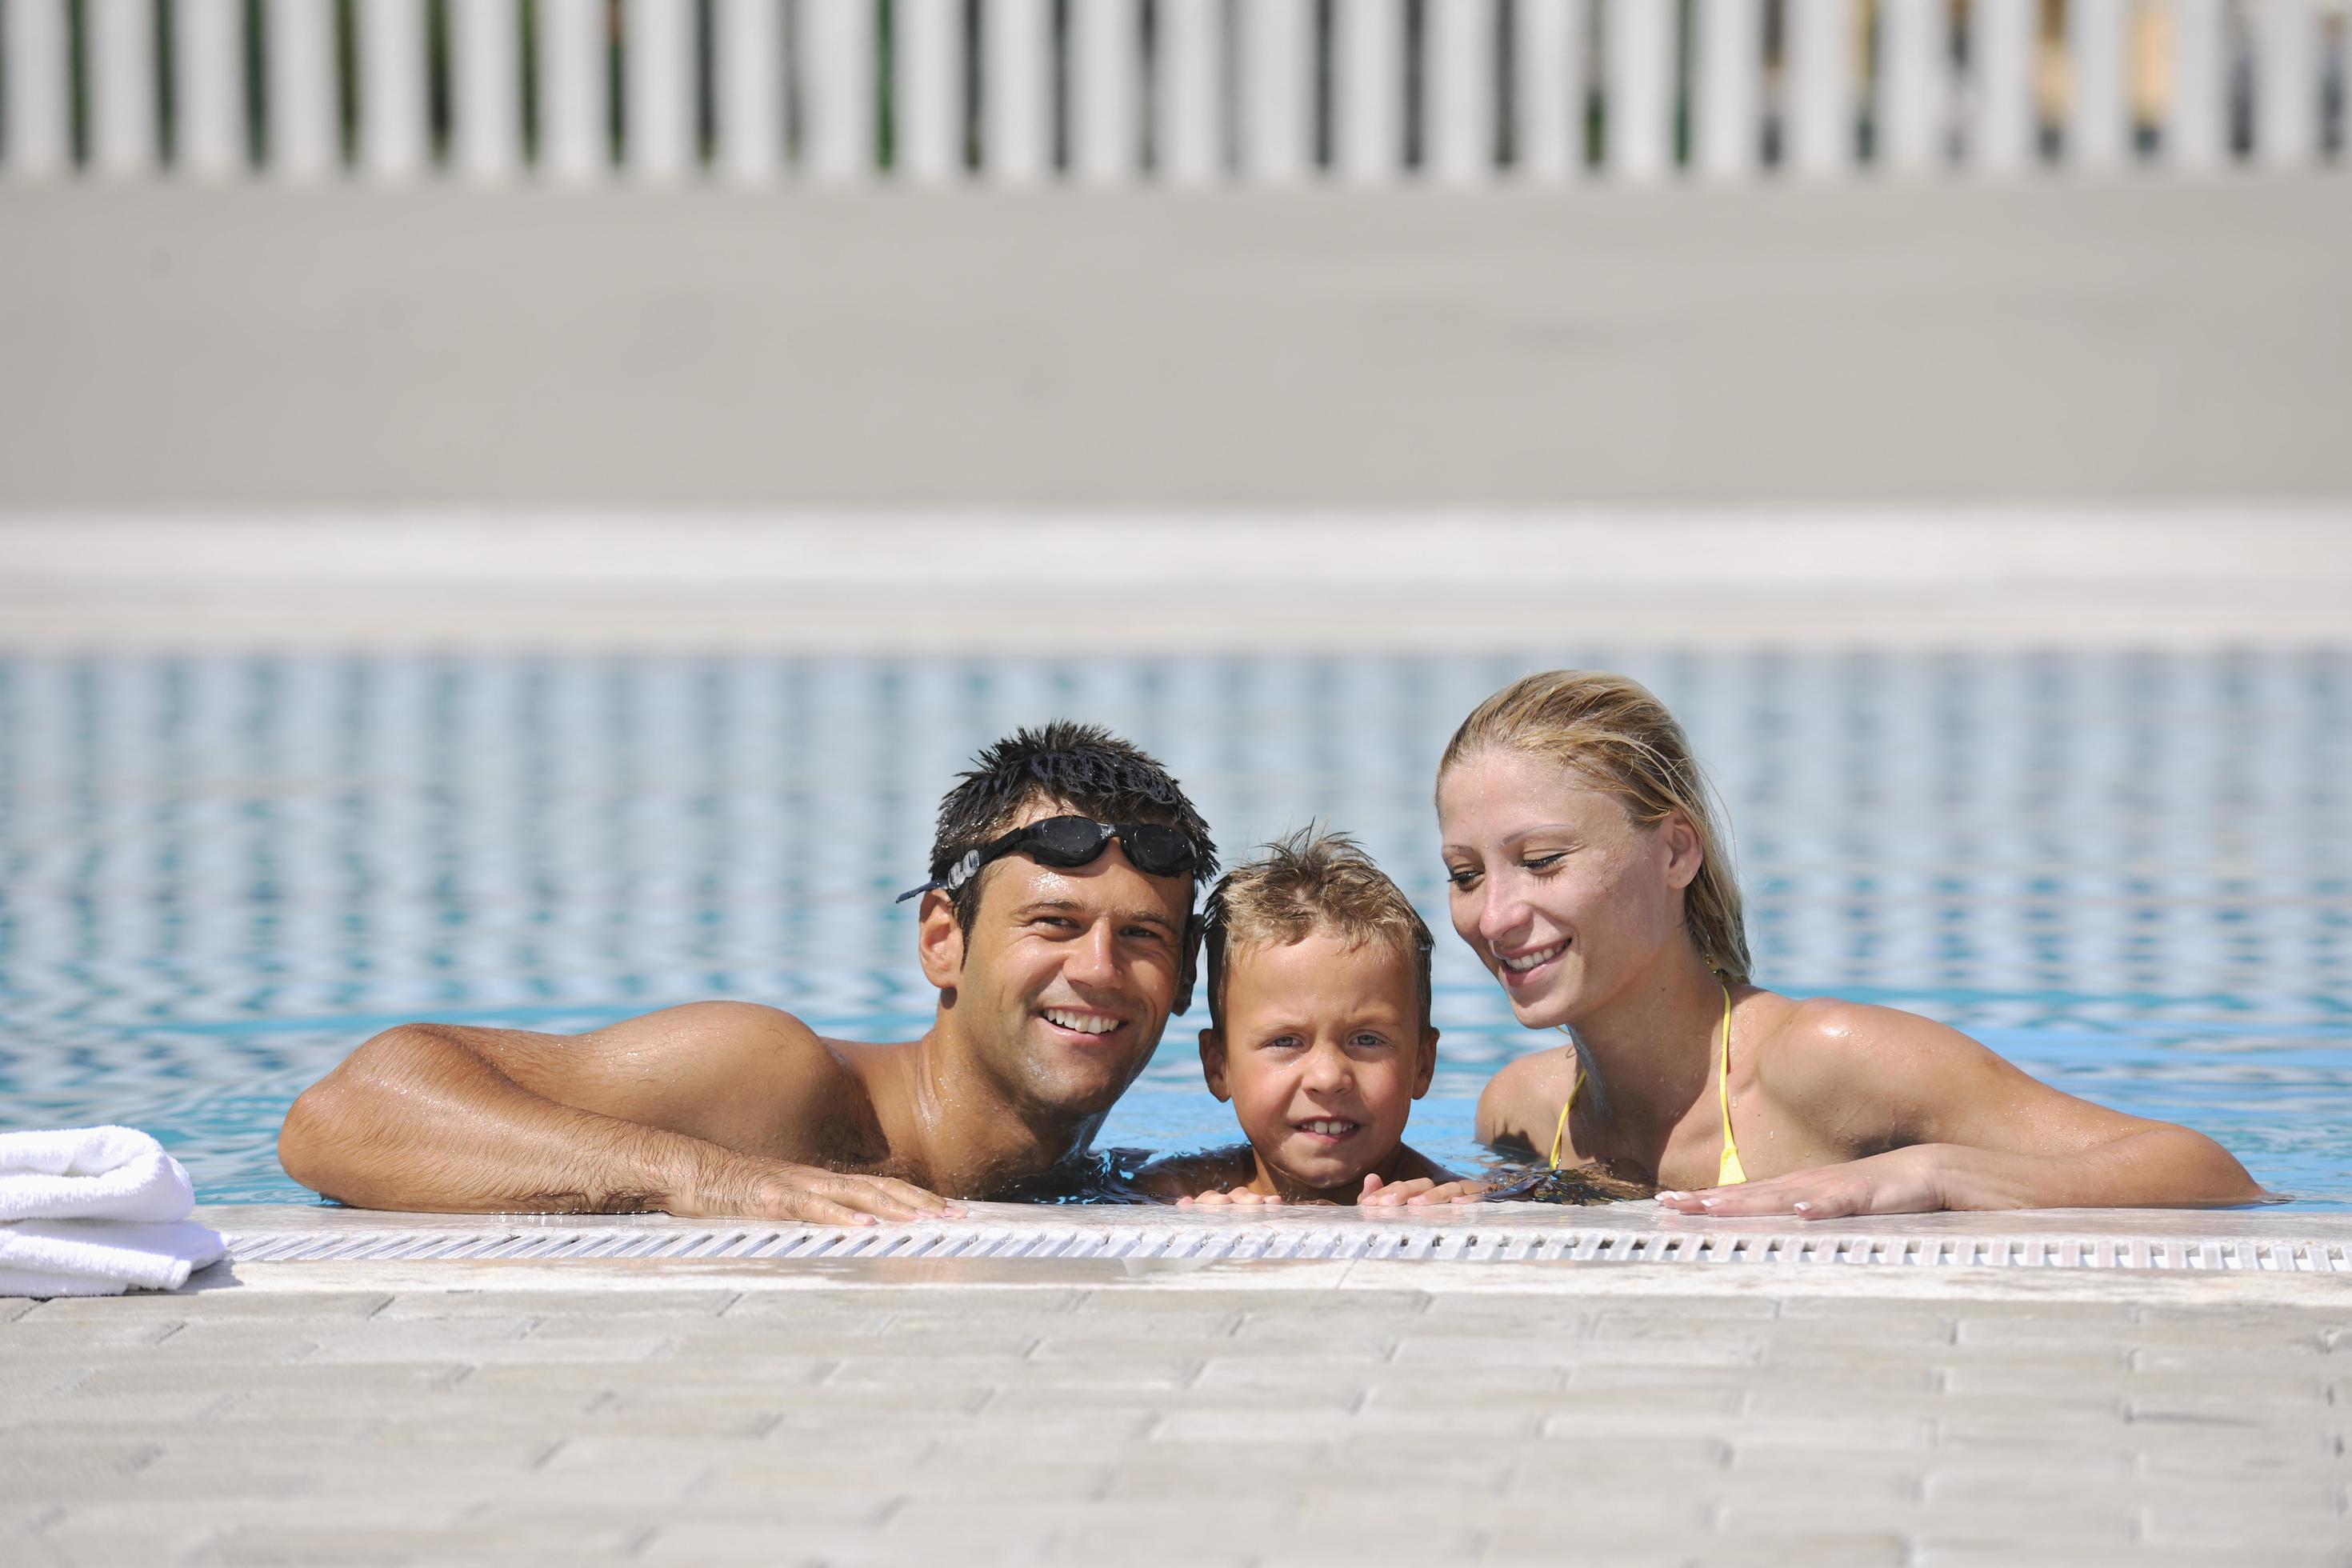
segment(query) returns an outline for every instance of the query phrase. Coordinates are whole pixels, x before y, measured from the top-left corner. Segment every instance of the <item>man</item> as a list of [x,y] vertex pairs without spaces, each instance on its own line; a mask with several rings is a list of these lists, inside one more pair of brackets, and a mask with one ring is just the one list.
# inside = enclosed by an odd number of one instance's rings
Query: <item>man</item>
[[997,742],[945,797],[918,913],[919,963],[940,994],[931,1029],[911,1043],[867,1044],[821,1038],[793,1015],[751,1003],[709,1002],[669,1008],[576,1037],[425,1024],[400,1026],[369,1041],[294,1102],[280,1134],[279,1160],[295,1180],[337,1200],[369,1208],[751,1215],[859,1225],[952,1214],[948,1197],[980,1196],[1045,1170],[1090,1141],[1108,1110],[1148,1062],[1169,1016],[1188,1004],[1198,942],[1193,891],[1216,866],[1207,827],[1174,780],[1146,753],[1095,727],[1058,721]]

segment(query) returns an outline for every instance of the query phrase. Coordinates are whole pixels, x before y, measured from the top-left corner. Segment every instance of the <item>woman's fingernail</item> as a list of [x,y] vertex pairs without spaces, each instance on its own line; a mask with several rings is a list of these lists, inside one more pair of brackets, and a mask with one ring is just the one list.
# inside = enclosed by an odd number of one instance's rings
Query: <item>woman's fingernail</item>
[[1793,1212],[1801,1214],[1810,1213],[1814,1206],[1809,1203],[1800,1202],[1792,1205]]
[[1712,1197],[1700,1199],[1700,1207],[1711,1209],[1717,1205],[1718,1200]]
[[1684,1200],[1687,1194],[1678,1191],[1662,1191],[1656,1194],[1659,1201],[1664,1202],[1678,1202]]

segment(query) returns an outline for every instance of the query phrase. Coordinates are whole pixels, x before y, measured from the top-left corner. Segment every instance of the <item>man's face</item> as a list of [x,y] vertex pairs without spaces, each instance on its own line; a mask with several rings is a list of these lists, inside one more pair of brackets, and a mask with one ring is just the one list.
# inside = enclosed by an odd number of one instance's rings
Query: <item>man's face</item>
[[[1089,865],[1058,869],[1014,854],[983,868],[973,929],[961,941],[945,895],[929,895],[924,915],[923,956],[928,977],[952,994],[957,1037],[1017,1100],[1073,1120],[1104,1113],[1148,1063],[1172,1008],[1183,963],[1183,940],[1193,892],[1190,877],[1150,877],[1134,868],[1115,839]],[[1073,814],[1061,803],[1039,802],[1022,813],[1004,831],[1046,816]]]

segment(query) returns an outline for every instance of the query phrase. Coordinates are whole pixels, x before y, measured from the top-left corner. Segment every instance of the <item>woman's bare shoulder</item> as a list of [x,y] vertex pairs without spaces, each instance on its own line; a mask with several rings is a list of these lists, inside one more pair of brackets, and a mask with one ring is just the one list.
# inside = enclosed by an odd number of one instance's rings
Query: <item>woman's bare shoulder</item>
[[2032,1081],[1980,1043],[1950,1026],[1901,1009],[1826,996],[1796,999],[1772,996],[1749,1070],[1769,1100],[1829,1142],[1864,1151],[1926,1139],[1955,1109],[2011,1093]]
[[1563,1046],[1517,1058],[1497,1071],[1480,1094],[1474,1132],[1479,1142],[1494,1146],[1532,1149],[1548,1148],[1559,1113],[1574,1085],[1577,1067],[1572,1048]]

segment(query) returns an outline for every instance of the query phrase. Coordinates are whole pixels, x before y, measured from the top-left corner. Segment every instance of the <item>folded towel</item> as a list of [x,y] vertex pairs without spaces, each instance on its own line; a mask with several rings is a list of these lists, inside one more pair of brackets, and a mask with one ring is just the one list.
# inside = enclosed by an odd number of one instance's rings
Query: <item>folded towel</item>
[[112,1295],[131,1287],[170,1290],[184,1286],[192,1271],[221,1258],[224,1248],[221,1236],[208,1227],[188,1221],[163,1223],[96,1220],[26,1220],[0,1225],[0,1296]]
[[148,1134],[117,1125],[83,1129],[0,1133],[0,1222],[37,1218],[96,1218],[157,1222],[183,1220],[193,1207],[194,1192],[186,1172]]

